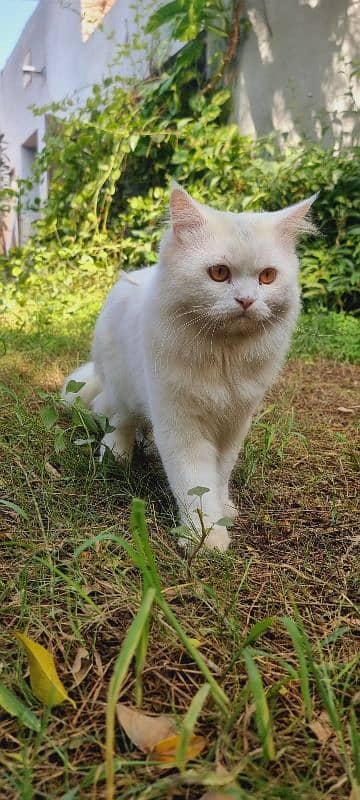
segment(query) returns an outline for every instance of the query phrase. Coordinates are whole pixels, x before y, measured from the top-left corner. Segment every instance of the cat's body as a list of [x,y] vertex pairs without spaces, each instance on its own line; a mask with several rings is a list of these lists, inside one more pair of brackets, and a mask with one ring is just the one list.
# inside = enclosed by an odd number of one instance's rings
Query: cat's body
[[[93,347],[93,361],[69,376],[86,383],[79,395],[93,410],[106,415],[117,430],[104,436],[103,445],[111,448],[116,456],[131,458],[136,429],[145,419],[151,422],[157,447],[179,507],[182,524],[199,527],[196,498],[188,495],[189,490],[200,485],[209,489],[202,499],[205,525],[211,529],[206,541],[208,546],[225,550],[230,542],[227,529],[215,523],[222,517],[237,514],[228,496],[229,477],[256,409],[283,362],[299,310],[295,238],[313,199],[284,212],[238,215],[215,211],[196,203],[179,187],[174,187],[171,201],[172,225],[163,237],[158,265],[123,276],[109,294],[96,325]],[[277,286],[262,285],[258,275],[276,274]],[[69,403],[76,397],[64,394]]]

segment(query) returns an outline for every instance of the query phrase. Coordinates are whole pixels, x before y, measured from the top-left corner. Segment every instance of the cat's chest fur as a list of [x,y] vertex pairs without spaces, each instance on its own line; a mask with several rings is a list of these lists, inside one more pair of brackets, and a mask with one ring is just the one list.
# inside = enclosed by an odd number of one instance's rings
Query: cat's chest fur
[[225,421],[236,416],[246,416],[252,412],[262,398],[267,387],[271,383],[274,371],[273,360],[262,353],[250,356],[248,350],[241,342],[224,340],[210,350],[205,350],[200,357],[192,351],[191,345],[187,348],[174,348],[166,363],[162,362],[158,372],[158,380],[164,383],[169,394],[176,404],[180,403],[197,416],[214,418]]

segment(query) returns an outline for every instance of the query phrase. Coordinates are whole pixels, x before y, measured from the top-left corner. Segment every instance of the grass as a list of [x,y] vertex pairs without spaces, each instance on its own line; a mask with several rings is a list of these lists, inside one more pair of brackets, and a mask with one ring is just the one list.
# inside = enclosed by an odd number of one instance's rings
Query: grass
[[[176,546],[174,506],[160,465],[142,448],[138,448],[131,472],[122,470],[110,458],[100,467],[87,440],[100,434],[89,430],[87,418],[69,418],[54,398],[65,373],[87,355],[89,322],[71,334],[72,321],[58,315],[52,325],[14,323],[3,329],[0,388],[2,413],[0,484],[1,609],[0,682],[42,721],[38,731],[0,709],[0,796],[11,800],[50,799],[83,800],[108,797],[112,780],[115,798],[195,800],[222,780],[215,766],[223,765],[231,797],[263,800],[358,800],[359,768],[359,618],[358,451],[359,323],[352,317],[317,314],[303,316],[286,368],[255,421],[233,479],[233,493],[240,510],[229,553],[219,556],[202,550],[188,567]],[[180,725],[179,768],[166,769],[140,754],[113,720],[117,697],[133,705],[138,698],[146,712],[174,714]],[[30,691],[25,658],[14,637],[19,629],[52,650],[62,682],[75,702],[44,711]],[[206,737],[207,747],[195,762],[184,764],[185,745],[193,731]],[[130,525],[131,503],[134,495],[146,501],[145,527],[140,517]],[[230,700],[230,707],[216,701],[216,688]],[[54,416],[43,413],[50,404]]]

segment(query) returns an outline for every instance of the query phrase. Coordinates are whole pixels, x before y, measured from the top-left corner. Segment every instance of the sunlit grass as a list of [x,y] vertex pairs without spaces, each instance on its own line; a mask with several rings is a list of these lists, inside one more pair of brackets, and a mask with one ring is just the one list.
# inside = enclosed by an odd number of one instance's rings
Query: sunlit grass
[[[55,394],[67,370],[87,356],[91,323],[71,328],[67,321],[61,333],[60,317],[30,330],[25,317],[2,331],[0,510],[2,515],[0,588],[2,623],[1,646],[2,682],[41,723],[40,735],[1,710],[0,793],[11,800],[57,798],[79,800],[106,797],[106,729],[108,733],[107,761],[116,798],[143,800],[167,798],[196,800],[213,784],[216,764],[226,767],[229,785],[237,784],[237,798],[308,800],[357,798],[359,739],[358,722],[359,663],[357,633],[360,590],[356,499],[358,466],[356,367],[350,363],[356,359],[358,322],[340,315],[303,317],[288,367],[256,419],[234,477],[233,492],[240,509],[230,552],[221,556],[201,550],[189,569],[176,545],[174,507],[161,466],[139,447],[132,470],[123,470],[109,458],[101,467],[95,458],[100,429],[89,432],[87,416],[68,417]],[[113,705],[120,690],[121,700],[155,713],[171,713],[183,721],[177,766],[165,774],[138,752],[114,724]],[[76,701],[76,711],[66,704],[48,714],[34,699],[13,633],[19,628],[53,651],[65,687]],[[130,628],[149,589],[156,595],[135,647],[128,648]],[[208,742],[206,750],[192,763],[184,765],[184,750],[195,726]],[[146,501],[145,522],[141,515],[130,525],[131,500],[136,495]],[[86,652],[80,674],[72,671],[79,647]],[[51,425],[43,410],[52,404],[56,417]],[[322,724],[329,737],[320,742],[315,724]],[[343,364],[332,363],[324,358],[342,358]]]

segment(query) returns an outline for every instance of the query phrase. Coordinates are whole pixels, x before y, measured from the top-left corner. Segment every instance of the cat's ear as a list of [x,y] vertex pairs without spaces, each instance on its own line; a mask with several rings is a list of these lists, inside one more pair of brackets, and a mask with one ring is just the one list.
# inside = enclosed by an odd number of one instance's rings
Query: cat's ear
[[170,204],[170,220],[175,237],[180,241],[192,235],[196,235],[206,222],[201,205],[196,202],[185,190],[173,181],[171,185]]
[[300,202],[275,213],[277,217],[277,228],[282,238],[296,240],[299,235],[306,234],[315,234],[317,230],[316,226],[309,215],[313,204],[318,197],[319,193],[317,193]]

